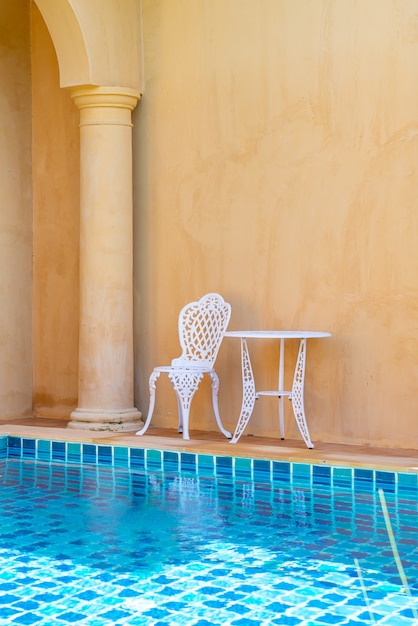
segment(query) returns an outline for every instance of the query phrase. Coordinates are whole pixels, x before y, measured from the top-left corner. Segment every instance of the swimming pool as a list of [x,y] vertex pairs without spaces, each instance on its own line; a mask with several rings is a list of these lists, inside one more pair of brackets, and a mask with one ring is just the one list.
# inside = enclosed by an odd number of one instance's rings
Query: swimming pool
[[[242,626],[280,624],[300,626],[386,624],[392,626],[416,624],[418,585],[418,474],[412,474],[205,455],[9,437],[0,437],[0,622],[16,624],[68,624],[225,625]],[[401,580],[382,511],[379,489],[383,491],[402,565],[409,584],[406,592]]]

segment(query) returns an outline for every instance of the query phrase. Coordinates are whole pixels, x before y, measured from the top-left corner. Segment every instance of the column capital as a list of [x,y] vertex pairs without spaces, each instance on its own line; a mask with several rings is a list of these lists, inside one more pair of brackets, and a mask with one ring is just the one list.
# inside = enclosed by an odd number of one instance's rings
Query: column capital
[[103,87],[89,86],[82,86],[71,89],[71,96],[78,108],[80,109],[101,107],[122,108],[128,109],[132,111],[141,97],[141,93],[133,89],[114,86]]
[[102,124],[119,124],[131,126],[131,113],[139,101],[141,94],[133,89],[114,86],[105,87],[83,86],[71,90],[71,96],[80,111],[80,126]]

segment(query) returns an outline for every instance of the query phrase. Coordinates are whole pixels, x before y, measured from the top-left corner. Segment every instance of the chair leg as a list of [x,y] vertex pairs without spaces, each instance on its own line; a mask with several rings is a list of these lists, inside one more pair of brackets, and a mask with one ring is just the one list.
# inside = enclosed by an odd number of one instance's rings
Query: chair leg
[[181,431],[179,430],[182,434],[184,440],[188,440],[190,439],[189,430],[189,419],[190,407],[188,408],[181,408],[182,422],[182,427]]
[[168,375],[171,383],[176,393],[179,407],[179,433],[182,427],[183,439],[190,440],[189,431],[189,416],[191,401],[203,377],[202,372],[194,372],[190,370],[183,370],[180,369],[171,371]]
[[182,405],[178,395],[176,394],[178,406],[178,416],[179,422],[178,427],[178,431],[181,435],[183,432],[183,422]]
[[161,372],[154,370],[151,375],[149,381],[150,401],[148,413],[145,423],[142,429],[137,432],[136,435],[143,435],[149,427],[153,413],[155,404],[156,382]]
[[231,439],[232,436],[230,432],[225,429],[222,423],[220,416],[218,403],[218,399],[219,379],[215,371],[209,373],[212,380],[212,400],[214,412],[217,424],[220,431],[224,434],[226,438]]

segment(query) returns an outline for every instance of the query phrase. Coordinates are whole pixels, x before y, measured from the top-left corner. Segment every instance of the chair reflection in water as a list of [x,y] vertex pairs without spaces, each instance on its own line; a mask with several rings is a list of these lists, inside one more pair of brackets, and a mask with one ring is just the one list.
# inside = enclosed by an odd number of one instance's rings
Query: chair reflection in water
[[150,402],[148,414],[143,428],[135,434],[142,435],[148,430],[154,411],[156,388],[156,382],[162,372],[167,374],[174,389],[177,397],[179,416],[179,426],[178,431],[183,434],[183,439],[190,439],[189,432],[189,418],[191,402],[205,373],[210,375],[212,382],[212,398],[213,408],[217,424],[220,430],[227,438],[231,438],[231,433],[224,428],[219,414],[218,399],[219,380],[214,368],[215,363],[222,340],[231,316],[231,307],[218,293],[210,293],[205,295],[198,301],[190,303],[184,306],[179,315],[178,324],[179,338],[182,350],[181,356],[172,360],[171,366],[159,366],[154,368],[149,380]]

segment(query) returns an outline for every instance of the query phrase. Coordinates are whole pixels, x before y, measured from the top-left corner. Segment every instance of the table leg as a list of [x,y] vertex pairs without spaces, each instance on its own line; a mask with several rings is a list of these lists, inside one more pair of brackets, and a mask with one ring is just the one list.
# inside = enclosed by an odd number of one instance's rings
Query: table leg
[[[278,386],[279,392],[284,391],[284,340],[282,337],[280,340],[280,350],[279,367]],[[285,437],[284,424],[284,396],[280,394],[278,399],[279,405],[279,413],[280,435],[283,441]]]
[[311,441],[306,421],[306,418],[304,408],[304,384],[306,360],[306,339],[301,339],[295,370],[291,397],[293,410],[298,427],[305,442],[308,448],[315,448]]
[[245,338],[241,338],[242,377],[243,385],[243,398],[241,411],[235,431],[230,443],[236,443],[241,436],[250,418],[253,411],[256,398],[255,383],[247,344]]

